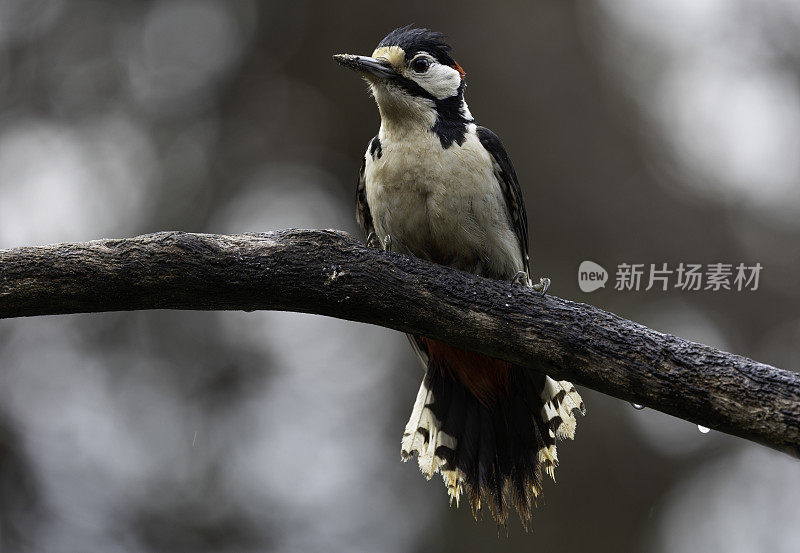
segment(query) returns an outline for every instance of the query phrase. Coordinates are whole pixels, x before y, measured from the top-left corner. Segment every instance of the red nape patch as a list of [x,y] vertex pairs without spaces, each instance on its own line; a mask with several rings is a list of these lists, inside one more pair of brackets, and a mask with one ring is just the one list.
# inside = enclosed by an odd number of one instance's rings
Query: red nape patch
[[457,70],[459,73],[462,79],[466,76],[465,72],[458,63],[454,61],[453,65],[451,67]]
[[458,380],[475,395],[478,400],[488,407],[492,405],[502,394],[507,393],[511,363],[450,345],[442,342],[421,337],[427,348],[430,367],[439,369],[443,374],[447,374]]

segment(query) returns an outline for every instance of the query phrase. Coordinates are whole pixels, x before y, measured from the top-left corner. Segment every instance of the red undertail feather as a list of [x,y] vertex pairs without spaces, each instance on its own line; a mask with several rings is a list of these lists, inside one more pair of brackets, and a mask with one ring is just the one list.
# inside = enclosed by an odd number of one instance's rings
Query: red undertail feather
[[511,363],[447,344],[442,342],[426,338],[420,338],[426,344],[429,360],[429,366],[437,369],[460,382],[483,404],[488,407],[492,406],[508,389],[508,382]]

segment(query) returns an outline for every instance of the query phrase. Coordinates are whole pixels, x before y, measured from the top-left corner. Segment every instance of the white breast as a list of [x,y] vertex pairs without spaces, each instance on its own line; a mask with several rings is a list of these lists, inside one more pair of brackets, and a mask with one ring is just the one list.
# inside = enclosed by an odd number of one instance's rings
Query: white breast
[[519,243],[510,225],[504,198],[494,170],[492,157],[481,145],[476,134],[475,125],[471,125],[462,146],[455,143],[445,150],[434,133],[423,131],[396,136],[382,128],[379,137],[382,147],[381,157],[367,155],[365,169],[366,193],[376,232],[382,241],[391,236],[392,249],[479,274],[496,278],[509,278],[524,268]]

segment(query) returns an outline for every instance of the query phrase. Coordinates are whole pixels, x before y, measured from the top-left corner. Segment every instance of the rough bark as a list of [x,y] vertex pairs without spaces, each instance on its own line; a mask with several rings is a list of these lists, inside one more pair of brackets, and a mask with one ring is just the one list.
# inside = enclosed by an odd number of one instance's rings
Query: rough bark
[[287,230],[267,233],[229,236],[165,232],[125,239],[0,250],[0,318],[55,314],[150,309],[233,310],[280,310],[314,313],[421,334],[496,357],[706,426],[754,441],[800,457],[800,375],[653,330],[591,306],[539,294],[518,285],[486,279],[402,255],[367,248],[344,233],[330,230]]

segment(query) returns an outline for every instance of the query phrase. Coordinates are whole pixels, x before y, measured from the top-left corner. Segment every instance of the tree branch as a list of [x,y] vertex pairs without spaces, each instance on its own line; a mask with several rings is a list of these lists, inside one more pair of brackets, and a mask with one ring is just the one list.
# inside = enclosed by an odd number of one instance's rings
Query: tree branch
[[727,433],[739,436],[800,457],[800,375],[658,332],[599,309],[550,296],[542,297],[526,287],[486,279],[402,255],[367,248],[341,231],[289,230],[268,233],[229,236],[165,232],[125,239],[0,250],[0,318],[69,313],[153,309],[230,310],[280,310],[322,314],[420,334],[506,360]]

